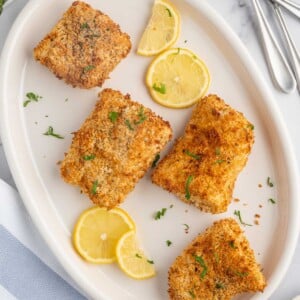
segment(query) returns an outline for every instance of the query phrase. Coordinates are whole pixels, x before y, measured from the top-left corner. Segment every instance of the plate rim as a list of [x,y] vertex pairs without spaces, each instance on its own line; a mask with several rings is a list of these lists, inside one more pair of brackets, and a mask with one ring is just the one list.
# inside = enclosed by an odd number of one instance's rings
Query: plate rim
[[[300,225],[300,205],[299,201],[300,189],[297,184],[300,178],[296,164],[296,157],[294,153],[288,131],[278,107],[274,100],[270,90],[266,83],[264,78],[255,62],[242,42],[227,23],[206,1],[186,0],[188,4],[194,7],[203,14],[212,25],[230,41],[230,48],[239,54],[239,58],[241,62],[246,68],[260,94],[263,95],[264,102],[276,127],[276,131],[279,135],[281,143],[286,146],[281,148],[285,159],[287,174],[289,178],[289,189],[291,196],[289,203],[289,214],[287,235],[285,241],[289,247],[282,253],[279,261],[273,274],[272,287],[268,286],[267,293],[263,293],[263,297],[270,297],[278,286],[285,275],[291,262],[297,243]],[[12,149],[13,144],[7,130],[8,125],[3,121],[6,117],[5,112],[5,90],[4,82],[10,49],[15,47],[17,34],[22,28],[22,24],[28,15],[39,6],[42,5],[40,0],[30,0],[23,9],[15,21],[11,29],[7,38],[1,54],[0,63],[0,95],[1,100],[0,105],[0,130],[4,149],[7,160],[14,179],[26,208],[42,237],[63,267],[83,290],[94,298],[99,298],[99,294],[99,290],[94,288],[85,277],[80,275],[75,272],[78,267],[72,266],[71,260],[67,258],[58,246],[58,241],[53,240],[49,229],[45,226],[40,226],[43,222],[41,216],[36,212],[31,199],[30,194],[26,188],[20,174],[17,173],[18,165],[17,160]],[[108,296],[103,294],[100,297],[105,300]],[[256,295],[250,299],[258,299],[260,295]]]

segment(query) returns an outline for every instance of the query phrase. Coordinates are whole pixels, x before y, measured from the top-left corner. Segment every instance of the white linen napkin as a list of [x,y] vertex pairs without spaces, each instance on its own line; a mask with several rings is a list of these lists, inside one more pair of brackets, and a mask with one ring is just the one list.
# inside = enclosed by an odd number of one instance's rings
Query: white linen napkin
[[80,292],[74,283],[59,264],[34,226],[17,192],[7,184],[0,180],[0,300],[7,300],[15,299],[26,300],[45,300],[49,299],[76,300],[86,299]]

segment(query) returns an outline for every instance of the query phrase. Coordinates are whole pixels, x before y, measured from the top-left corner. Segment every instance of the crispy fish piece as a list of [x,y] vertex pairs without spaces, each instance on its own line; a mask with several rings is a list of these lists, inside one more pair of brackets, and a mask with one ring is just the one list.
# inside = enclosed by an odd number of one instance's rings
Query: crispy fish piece
[[169,270],[169,294],[171,300],[201,299],[227,300],[232,299],[238,293],[263,291],[266,285],[266,281],[255,259],[254,253],[249,244],[240,227],[234,219],[228,218],[216,222],[202,234],[195,238],[192,242],[175,261]]
[[67,183],[80,186],[83,192],[87,194],[94,203],[109,208],[119,205],[134,188],[139,179],[143,177],[145,173],[152,163],[155,157],[163,148],[172,137],[172,131],[170,125],[160,117],[155,115],[151,110],[138,103],[131,100],[129,95],[123,95],[118,91],[106,89],[99,94],[99,100],[91,114],[75,134],[70,148],[61,164],[61,175]]
[[131,48],[131,44],[129,35],[121,31],[119,25],[115,23],[110,17],[99,11],[94,9],[89,5],[83,2],[75,1],[46,37],[38,44],[34,50],[34,56],[36,60],[47,67],[60,79],[64,79],[66,83],[70,84],[73,86],[87,89],[102,85],[111,72],[122,59],[126,57]]
[[233,189],[237,176],[246,164],[254,140],[253,125],[244,117],[242,113],[236,111],[228,105],[216,95],[209,95],[201,100],[194,109],[190,120],[186,127],[184,135],[178,139],[170,153],[160,162],[152,175],[152,181],[168,191],[175,194],[182,200],[187,203],[192,204],[204,211],[213,213],[215,214],[225,212],[232,198]]

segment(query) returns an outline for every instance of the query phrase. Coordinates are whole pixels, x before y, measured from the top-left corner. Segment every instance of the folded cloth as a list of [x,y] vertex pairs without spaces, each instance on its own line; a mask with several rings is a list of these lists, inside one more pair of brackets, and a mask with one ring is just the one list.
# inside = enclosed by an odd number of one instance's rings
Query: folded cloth
[[35,228],[17,192],[7,184],[0,180],[0,300],[7,300],[13,299],[28,300],[53,299],[62,300],[77,300],[86,299],[79,291],[75,284],[69,277],[59,264]]

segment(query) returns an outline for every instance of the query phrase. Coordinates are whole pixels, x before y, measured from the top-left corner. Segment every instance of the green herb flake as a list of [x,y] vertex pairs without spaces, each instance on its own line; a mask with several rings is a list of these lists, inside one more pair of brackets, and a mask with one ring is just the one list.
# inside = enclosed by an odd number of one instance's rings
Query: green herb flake
[[172,14],[169,8],[166,8],[166,10],[168,13],[169,17],[172,17]]
[[23,106],[26,107],[29,103],[33,102],[37,102],[44,97],[40,96],[39,95],[32,92],[28,92],[26,95],[26,99],[23,103]]
[[188,224],[181,224],[186,228],[184,229],[186,234],[188,234],[190,228]]
[[206,275],[208,270],[204,260],[202,257],[203,256],[199,256],[195,255],[195,259],[197,263],[198,262],[203,269],[200,275],[200,278],[203,279]]
[[136,257],[141,259],[142,257],[140,254],[136,253],[135,255]]
[[235,274],[240,277],[245,277],[249,275],[247,274],[249,273],[245,272],[234,271]]
[[93,183],[92,187],[91,192],[93,195],[96,195],[98,186],[99,184],[98,180],[95,180]]
[[169,207],[169,208],[173,208],[174,206],[172,203]]
[[274,183],[272,182],[270,177],[268,177],[267,180],[267,185],[270,187],[274,187]]
[[117,120],[119,116],[119,113],[114,111],[113,111],[109,113],[109,118],[113,124],[114,123],[117,121]]
[[65,101],[66,102],[70,99],[66,98]]
[[181,48],[177,48],[177,50],[176,55],[180,54]]
[[146,261],[150,264],[154,264],[154,261],[152,260],[148,260]]
[[168,247],[173,243],[169,240],[167,240],[166,243]]
[[83,160],[88,161],[95,159],[96,156],[93,154],[89,155],[87,155],[83,156]]
[[187,40],[184,40],[184,43],[187,43]]
[[48,129],[43,135],[50,136],[52,136],[59,139],[64,139],[64,137],[56,133],[54,133],[54,130],[52,126],[49,126]]
[[86,21],[85,23],[83,23],[80,25],[80,29],[83,29],[81,30],[86,29],[90,29],[90,27]]
[[214,164],[221,164],[227,161],[225,160],[221,159],[217,159],[219,160],[216,160]]
[[245,226],[253,226],[253,225],[245,223],[245,221],[244,223],[241,216],[241,212],[239,210],[235,210],[234,213],[235,216],[237,216],[241,224]]
[[160,154],[156,154],[156,155],[152,163],[151,167],[154,168],[155,168],[160,158]]
[[236,249],[237,248],[234,243],[233,239],[232,241],[229,242],[229,246],[234,249]]
[[217,282],[215,286],[216,289],[223,289],[224,288],[224,284],[219,282]]
[[219,147],[218,146],[215,150],[215,153],[218,157],[221,153],[221,151]]
[[145,108],[141,107],[138,114],[139,120],[134,122],[135,125],[138,125],[144,122],[147,118],[145,114],[144,113],[144,109]]
[[0,16],[2,14],[3,8],[6,1],[7,0],[0,0]]
[[201,156],[193,153],[188,150],[184,150],[184,153],[189,156],[197,160],[200,160],[201,158]]
[[191,183],[194,178],[192,175],[189,175],[186,181],[185,186],[185,198],[188,200],[190,200],[191,196],[190,191],[190,185]]
[[84,66],[83,71],[84,73],[88,72],[94,69],[96,67],[93,65],[89,65],[85,67]]
[[165,84],[161,83],[160,83],[158,86],[155,82],[152,87],[155,91],[161,94],[166,94],[166,88]]
[[156,212],[154,216],[154,219],[157,220],[164,216],[167,210],[166,208],[162,208],[161,210]]
[[189,290],[188,292],[192,299],[195,299],[196,297],[196,296],[193,290]]
[[276,204],[276,202],[273,198],[270,198],[267,200],[273,204]]
[[131,124],[129,120],[127,118],[125,121],[125,125],[127,126],[129,130],[133,131],[134,129]]
[[254,128],[256,127],[252,124],[249,124],[248,127],[252,130],[256,129]]

